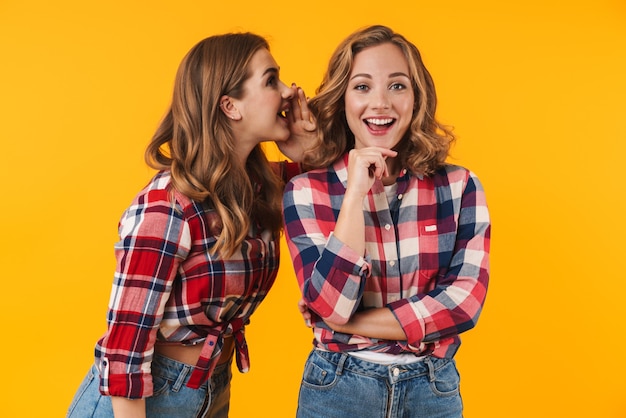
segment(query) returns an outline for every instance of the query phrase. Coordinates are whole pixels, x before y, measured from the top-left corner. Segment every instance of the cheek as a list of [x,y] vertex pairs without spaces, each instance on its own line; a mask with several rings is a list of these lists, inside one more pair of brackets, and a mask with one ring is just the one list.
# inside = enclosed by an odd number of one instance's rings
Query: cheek
[[407,118],[412,118],[413,114],[414,107],[416,106],[415,101],[413,95],[411,95],[404,103],[404,116],[409,117]]
[[362,125],[361,119],[355,115],[346,113],[346,120],[349,128],[353,133],[360,129]]
[[400,115],[400,125],[404,129],[409,128],[407,127],[411,124],[413,117],[413,105],[412,103],[409,105],[404,106],[400,109],[397,108],[398,112]]
[[345,112],[347,121],[351,131],[360,126],[362,112],[364,107],[357,101],[346,96],[345,101]]

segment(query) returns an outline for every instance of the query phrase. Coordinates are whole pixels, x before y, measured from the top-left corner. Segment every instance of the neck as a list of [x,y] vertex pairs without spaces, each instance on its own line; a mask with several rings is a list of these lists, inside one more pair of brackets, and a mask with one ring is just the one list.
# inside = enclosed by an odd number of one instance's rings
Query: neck
[[386,186],[395,183],[401,169],[400,164],[400,160],[396,157],[394,158],[387,158],[386,160],[388,176],[382,178],[382,183]]
[[238,158],[242,165],[243,166],[245,167],[246,162],[254,146],[250,147],[246,145],[242,144],[238,144],[236,149],[235,152],[238,157]]

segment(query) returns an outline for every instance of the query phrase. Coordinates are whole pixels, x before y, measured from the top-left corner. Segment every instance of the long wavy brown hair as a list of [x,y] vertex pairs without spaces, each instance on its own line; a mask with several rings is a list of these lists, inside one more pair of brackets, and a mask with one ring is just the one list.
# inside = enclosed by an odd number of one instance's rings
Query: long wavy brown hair
[[437,101],[434,83],[422,60],[419,50],[403,36],[384,26],[376,25],[359,30],[347,37],[336,49],[331,58],[325,75],[315,97],[310,100],[309,106],[317,122],[317,133],[320,138],[319,146],[307,154],[304,161],[309,167],[326,167],[354,147],[354,135],[350,130],[346,119],[344,98],[355,57],[362,50],[385,43],[397,45],[407,59],[415,101],[412,121],[406,134],[396,148],[403,164],[414,172],[427,175],[432,173],[444,164],[455,137],[450,127],[440,124],[435,117]]
[[212,250],[228,257],[235,253],[249,233],[252,225],[279,234],[282,226],[281,211],[282,181],[273,171],[260,145],[254,147],[243,167],[235,153],[237,143],[227,117],[219,108],[219,100],[224,95],[241,99],[246,93],[242,86],[250,76],[249,63],[253,55],[262,48],[269,49],[267,41],[258,35],[247,33],[233,33],[214,36],[202,40],[189,51],[181,62],[176,75],[172,103],[146,150],[145,157],[147,164],[156,170],[170,170],[172,187],[195,201],[205,203],[219,215],[219,221],[210,227],[217,232],[218,238]]

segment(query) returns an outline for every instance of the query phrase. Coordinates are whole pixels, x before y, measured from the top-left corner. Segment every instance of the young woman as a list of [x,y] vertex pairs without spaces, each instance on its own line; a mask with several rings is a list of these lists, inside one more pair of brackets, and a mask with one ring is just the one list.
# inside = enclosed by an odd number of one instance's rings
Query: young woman
[[370,26],[351,35],[335,50],[317,96],[308,103],[322,141],[307,164],[317,168],[294,178],[287,184],[284,200],[286,235],[303,298],[302,313],[311,320],[315,346],[307,361],[300,390],[297,417],[302,418],[389,417],[462,417],[459,377],[453,358],[460,344],[459,334],[475,326],[485,299],[489,274],[490,221],[482,186],[474,174],[466,169],[445,163],[454,135],[435,119],[436,98],[434,85],[416,47],[402,36],[383,26]]
[[273,284],[279,264],[279,236],[282,225],[281,198],[285,181],[294,167],[285,163],[271,165],[259,144],[265,141],[276,141],[281,151],[296,162],[315,137],[305,130],[311,130],[304,93],[295,86],[288,87],[280,81],[278,67],[262,37],[247,32],[209,37],[192,48],[182,61],[176,77],[172,104],[146,151],[147,164],[159,171],[134,200],[122,217],[119,227],[120,239],[116,246],[117,264],[107,317],[108,330],[95,347],[95,363],[80,387],[68,412],[68,417],[217,417],[228,416],[232,357],[235,352],[239,371],[246,371],[250,366],[243,328]]

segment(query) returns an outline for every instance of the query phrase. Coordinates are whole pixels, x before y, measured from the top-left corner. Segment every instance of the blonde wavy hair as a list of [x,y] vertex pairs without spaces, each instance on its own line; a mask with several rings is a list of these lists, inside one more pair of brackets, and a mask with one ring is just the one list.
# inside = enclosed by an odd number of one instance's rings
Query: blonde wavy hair
[[421,55],[416,46],[401,35],[384,26],[376,25],[359,30],[347,37],[336,49],[331,58],[325,75],[315,97],[310,100],[309,106],[317,122],[317,131],[320,141],[317,147],[306,155],[303,163],[312,168],[326,167],[354,147],[354,135],[350,130],[346,119],[344,98],[355,56],[364,49],[386,43],[390,43],[399,47],[407,59],[415,101],[412,121],[406,134],[396,148],[404,165],[415,173],[429,175],[442,166],[448,156],[451,145],[455,139],[452,129],[439,123],[435,117],[437,100],[434,83],[431,76],[422,61]]
[[233,33],[209,37],[201,41],[188,52],[182,61],[176,75],[172,103],[146,150],[145,159],[149,166],[158,170],[170,170],[172,187],[195,201],[204,203],[218,214],[219,218],[211,228],[218,237],[212,251],[228,257],[235,253],[249,233],[251,225],[270,230],[275,234],[279,234],[282,226],[281,211],[282,181],[273,171],[260,145],[254,147],[243,167],[235,153],[237,144],[226,115],[220,110],[219,101],[224,94],[238,99],[244,96],[243,84],[250,76],[249,63],[253,55],[262,48],[269,49],[267,41],[258,35],[247,33]]

